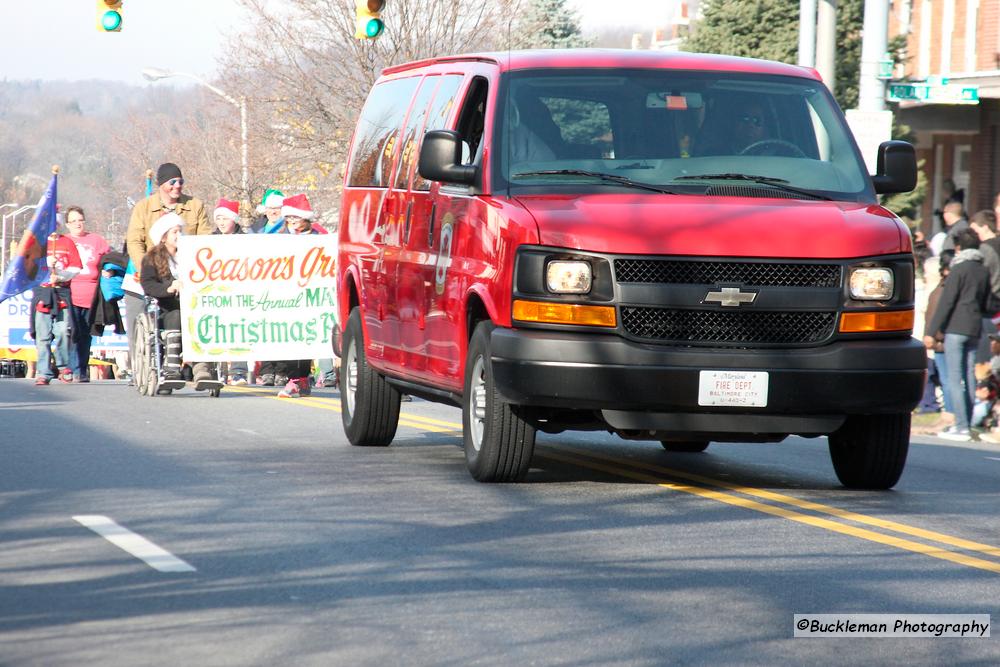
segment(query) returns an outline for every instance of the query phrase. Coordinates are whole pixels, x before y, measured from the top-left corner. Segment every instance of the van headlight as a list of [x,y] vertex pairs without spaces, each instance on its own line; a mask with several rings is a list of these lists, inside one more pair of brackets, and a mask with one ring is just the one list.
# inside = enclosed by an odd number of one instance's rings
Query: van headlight
[[859,267],[851,270],[849,281],[851,299],[862,300],[877,300],[884,301],[892,298],[894,291],[894,278],[892,270],[888,268]]
[[560,294],[585,294],[590,292],[592,287],[592,269],[589,262],[582,261],[554,260],[549,262],[546,267],[546,287],[550,292]]

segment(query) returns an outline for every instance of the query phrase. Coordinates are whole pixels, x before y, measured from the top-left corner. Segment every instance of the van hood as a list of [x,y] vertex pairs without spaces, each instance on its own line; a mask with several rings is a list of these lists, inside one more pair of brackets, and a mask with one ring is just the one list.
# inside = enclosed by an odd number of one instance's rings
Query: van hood
[[536,220],[541,245],[604,253],[791,258],[849,258],[910,252],[910,237],[902,222],[884,208],[869,204],[821,201],[676,195],[601,193],[602,194],[518,196],[518,200]]

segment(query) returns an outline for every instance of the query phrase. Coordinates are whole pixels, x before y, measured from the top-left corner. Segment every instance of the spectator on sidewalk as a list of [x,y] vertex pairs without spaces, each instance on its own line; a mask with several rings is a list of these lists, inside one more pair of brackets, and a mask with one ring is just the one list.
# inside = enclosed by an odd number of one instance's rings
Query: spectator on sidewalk
[[979,239],[970,228],[958,233],[955,238],[956,253],[935,310],[925,329],[924,341],[929,350],[934,345],[936,333],[944,333],[944,351],[947,369],[947,386],[955,417],[955,424],[938,434],[943,438],[960,441],[971,441],[970,420],[976,385],[975,370],[975,355],[982,329],[982,321],[989,295],[989,275],[982,263],[982,255],[979,251]]
[[65,215],[65,223],[71,239],[76,245],[82,265],[81,271],[71,282],[73,335],[70,351],[70,364],[75,382],[89,383],[89,364],[92,339],[90,325],[91,308],[101,275],[100,261],[102,256],[110,250],[110,246],[103,236],[85,230],[86,221],[83,208],[74,205],[67,208]]

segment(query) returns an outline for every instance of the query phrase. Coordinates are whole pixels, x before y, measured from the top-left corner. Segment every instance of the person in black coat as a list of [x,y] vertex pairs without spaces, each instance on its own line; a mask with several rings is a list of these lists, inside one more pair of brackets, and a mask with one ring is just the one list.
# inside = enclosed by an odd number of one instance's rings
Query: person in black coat
[[937,306],[925,330],[924,343],[929,347],[933,345],[935,335],[943,333],[949,392],[955,416],[955,424],[938,435],[951,440],[966,441],[972,440],[969,421],[975,397],[975,355],[982,329],[983,317],[990,299],[989,273],[983,264],[982,254],[978,250],[980,240],[973,230],[967,229],[958,233],[955,238],[957,252],[952,263]]

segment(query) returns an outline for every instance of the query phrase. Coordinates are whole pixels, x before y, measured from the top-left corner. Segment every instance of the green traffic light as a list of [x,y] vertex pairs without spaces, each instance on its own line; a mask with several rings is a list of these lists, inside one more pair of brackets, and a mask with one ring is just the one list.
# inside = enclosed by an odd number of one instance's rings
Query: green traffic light
[[102,26],[105,31],[114,31],[120,28],[122,21],[121,13],[109,9],[102,17],[101,22]]
[[368,38],[374,38],[380,35],[384,28],[384,23],[379,19],[373,19],[369,20],[365,26],[365,33]]

